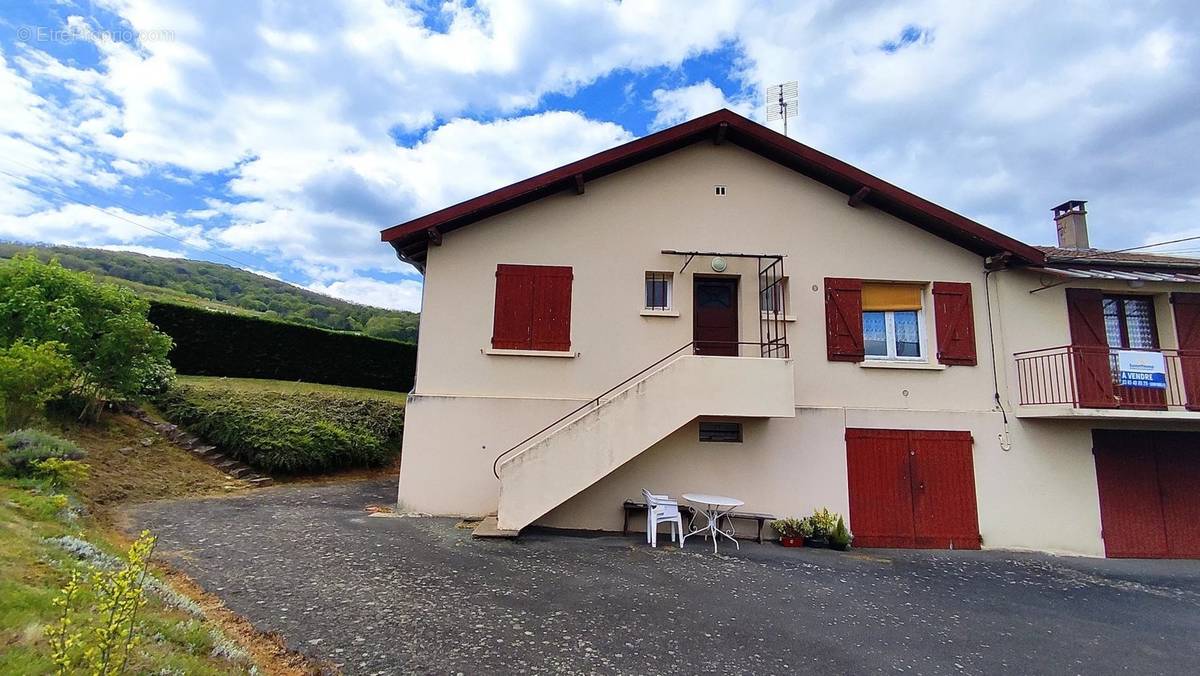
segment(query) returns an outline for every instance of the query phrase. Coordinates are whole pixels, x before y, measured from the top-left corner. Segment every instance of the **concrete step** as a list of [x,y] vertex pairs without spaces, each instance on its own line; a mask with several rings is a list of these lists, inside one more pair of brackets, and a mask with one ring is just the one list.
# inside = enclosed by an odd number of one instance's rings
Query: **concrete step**
[[248,479],[248,483],[255,487],[261,487],[270,485],[274,482],[270,477],[260,476],[259,477]]
[[519,535],[519,531],[505,530],[501,530],[497,528],[497,520],[496,516],[488,516],[481,521],[477,527],[473,530],[472,535],[479,538],[491,538],[514,539]]

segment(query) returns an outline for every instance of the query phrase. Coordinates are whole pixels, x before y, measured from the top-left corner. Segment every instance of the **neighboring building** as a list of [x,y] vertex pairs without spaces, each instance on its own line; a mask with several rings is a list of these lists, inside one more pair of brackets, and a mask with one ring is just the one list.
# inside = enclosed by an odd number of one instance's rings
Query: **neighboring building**
[[[425,273],[416,384],[408,403],[398,502],[407,511],[452,515],[498,514],[499,528],[516,532],[528,525],[617,531],[622,525],[622,502],[646,488],[675,495],[692,490],[744,498],[748,510],[800,516],[821,505],[848,514],[859,546],[1020,548],[1102,555],[1101,512],[1110,554],[1196,555],[1198,499],[1200,454],[1189,436],[1147,430],[1200,430],[1200,413],[1185,409],[1190,391],[1200,403],[1200,367],[1186,351],[1200,348],[1200,325],[1175,338],[1200,283],[1200,263],[1128,255],[1066,260],[1099,252],[1044,250],[1018,242],[728,111],[719,111],[384,231],[382,238]],[[1172,348],[1170,386],[1161,402],[1143,388],[1116,388],[1109,362],[1109,339],[1131,347]],[[1114,546],[1111,535],[1132,521],[1163,532],[1163,541],[1194,543],[1142,552]],[[1087,246],[1081,206],[1067,204],[1060,219],[1072,245]],[[1150,297],[1159,319],[1157,339],[1146,338],[1144,297]],[[1066,390],[1035,390],[1045,377],[1058,377]],[[1097,433],[1097,460],[1090,454],[1093,427],[1126,431]],[[1120,477],[1137,473],[1138,491],[1126,490]],[[1174,500],[1178,487],[1190,487],[1191,499]],[[1109,387],[1081,385],[1083,374]],[[1108,448],[1138,445],[1132,456]],[[1050,348],[1045,359],[1024,352]]]

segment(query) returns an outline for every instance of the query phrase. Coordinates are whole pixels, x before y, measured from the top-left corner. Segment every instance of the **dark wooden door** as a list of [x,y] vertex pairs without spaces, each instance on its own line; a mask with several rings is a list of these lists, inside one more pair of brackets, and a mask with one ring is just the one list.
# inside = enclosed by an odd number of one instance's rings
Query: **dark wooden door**
[[846,435],[851,529],[855,534],[855,543],[862,547],[882,547],[978,549],[980,545],[970,433],[958,431],[925,431],[862,429],[848,429]]
[[911,548],[915,546],[915,537],[910,466],[910,454],[908,432],[901,430],[849,429],[846,434],[850,519],[850,527],[855,537],[854,545],[859,547],[900,548]]
[[737,356],[739,335],[738,326],[737,278],[714,278],[696,277],[694,284],[694,331],[695,353],[702,355]]
[[1152,434],[1146,432],[1097,430],[1092,433],[1102,525],[1106,556],[1114,558],[1161,558],[1167,556],[1167,544],[1156,458]]
[[980,549],[980,542],[970,433],[958,431],[911,431],[910,436],[913,451],[911,455],[915,545],[919,548],[950,549]]
[[1172,558],[1200,558],[1200,435],[1193,433],[1155,433],[1155,444],[1168,556]]
[[1106,556],[1116,558],[1200,558],[1200,433],[1094,430],[1093,443]]

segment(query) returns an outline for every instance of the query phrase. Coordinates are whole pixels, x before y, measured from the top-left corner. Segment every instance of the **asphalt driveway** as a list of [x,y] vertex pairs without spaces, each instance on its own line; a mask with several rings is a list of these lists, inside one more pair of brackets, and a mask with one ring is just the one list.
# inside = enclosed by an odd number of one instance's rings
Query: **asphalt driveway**
[[166,557],[262,630],[280,632],[292,648],[338,664],[347,674],[560,672],[659,673],[911,672],[916,673],[1200,673],[1200,563],[1181,561],[1109,561],[987,552],[856,551],[848,554],[743,543],[740,553],[725,547],[717,557],[701,545],[681,551],[667,544],[654,551],[637,538],[569,536],[533,533],[515,541],[479,541],[447,519],[369,518],[364,507],[394,501],[394,480],[346,484],[282,486],[230,498],[152,503],[131,511],[131,526],[154,530]]

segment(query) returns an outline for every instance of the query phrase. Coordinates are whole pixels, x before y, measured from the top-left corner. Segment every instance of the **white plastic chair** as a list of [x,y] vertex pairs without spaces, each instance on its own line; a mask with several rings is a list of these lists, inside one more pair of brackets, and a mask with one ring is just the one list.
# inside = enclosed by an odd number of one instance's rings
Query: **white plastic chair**
[[677,533],[682,546],[682,519],[677,502],[669,499],[667,495],[654,494],[643,488],[642,493],[647,503],[647,542],[653,547],[657,547],[657,533],[659,524],[665,522],[670,523],[670,533],[672,542],[676,541]]

